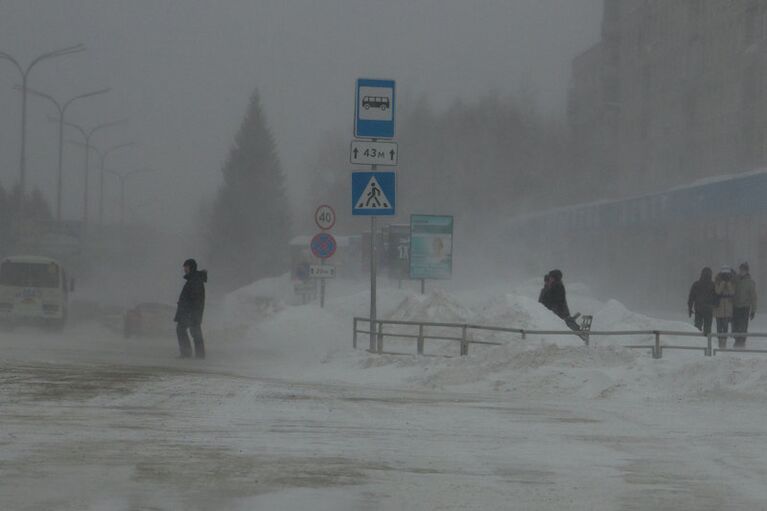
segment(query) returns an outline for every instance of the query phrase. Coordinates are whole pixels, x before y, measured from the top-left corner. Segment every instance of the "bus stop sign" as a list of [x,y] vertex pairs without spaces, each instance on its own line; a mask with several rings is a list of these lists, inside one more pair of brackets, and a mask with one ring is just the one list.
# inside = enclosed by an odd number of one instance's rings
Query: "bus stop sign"
[[394,137],[396,104],[395,91],[395,82],[391,80],[361,79],[357,79],[356,92],[354,137],[361,138],[390,139]]

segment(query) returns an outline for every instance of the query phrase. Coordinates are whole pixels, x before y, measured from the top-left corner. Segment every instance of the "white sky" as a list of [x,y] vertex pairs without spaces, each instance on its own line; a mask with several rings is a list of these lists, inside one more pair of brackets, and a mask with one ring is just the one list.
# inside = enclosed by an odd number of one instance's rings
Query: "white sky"
[[[491,91],[509,93],[525,88],[535,90],[539,103],[549,111],[562,113],[571,57],[598,40],[602,0],[281,0],[0,0],[0,48],[26,61],[49,49],[83,42],[89,50],[85,53],[42,64],[32,72],[29,85],[62,98],[106,85],[113,88],[112,94],[73,106],[70,119],[89,125],[128,116],[131,124],[105,132],[95,141],[103,147],[134,140],[141,146],[115,153],[111,166],[118,170],[149,166],[164,172],[161,177],[136,180],[130,200],[145,215],[160,215],[165,225],[174,226],[194,212],[200,198],[213,194],[219,181],[219,170],[254,86],[259,88],[295,198],[320,137],[327,130],[351,138],[355,78],[365,76],[397,79],[400,112],[409,100],[425,94],[439,107],[459,98],[468,99]],[[8,185],[18,174],[20,101],[12,86],[19,81],[12,66],[0,61],[0,179]],[[43,101],[31,99],[29,115],[29,181],[52,193],[55,173],[56,130],[44,117],[53,111]],[[77,217],[80,211],[82,154],[76,147],[66,147],[66,216]],[[109,202],[116,197],[117,183],[108,182]]]

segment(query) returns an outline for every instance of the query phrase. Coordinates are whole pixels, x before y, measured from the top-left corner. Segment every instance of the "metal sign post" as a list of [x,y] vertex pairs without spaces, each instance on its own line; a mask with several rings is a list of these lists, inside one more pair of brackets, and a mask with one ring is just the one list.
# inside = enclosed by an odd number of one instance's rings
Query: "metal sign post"
[[371,341],[371,350],[376,351],[375,330],[377,317],[376,304],[377,297],[376,293],[377,255],[376,250],[377,216],[394,216],[396,209],[396,174],[392,172],[377,172],[377,165],[371,165],[371,172],[352,172],[352,214],[356,216],[371,216],[370,262],[371,284],[371,304],[370,309]]
[[[326,279],[322,278],[320,282],[320,304],[321,308],[324,308],[325,299],[326,285]],[[324,266],[324,259],[321,259],[320,266]]]
[[375,173],[379,164],[396,165],[397,159],[397,146],[393,143],[378,143],[378,139],[390,139],[394,137],[396,104],[395,85],[394,80],[358,79],[356,84],[354,136],[371,140],[367,142],[353,141],[351,151],[351,162],[358,164],[370,164],[372,173],[352,173],[352,215],[370,216],[370,343],[369,350],[373,352],[377,351],[376,335],[377,319],[377,258],[376,247],[377,215],[395,215],[396,175],[392,172]]
[[[372,352],[376,351],[376,345],[375,328],[377,317],[377,282],[376,273],[377,269],[375,249],[376,251],[376,242],[375,244],[377,217],[372,215],[370,218],[371,233],[370,252],[370,285],[371,289],[370,308],[370,341],[369,350]],[[377,166],[373,165],[374,170]]]

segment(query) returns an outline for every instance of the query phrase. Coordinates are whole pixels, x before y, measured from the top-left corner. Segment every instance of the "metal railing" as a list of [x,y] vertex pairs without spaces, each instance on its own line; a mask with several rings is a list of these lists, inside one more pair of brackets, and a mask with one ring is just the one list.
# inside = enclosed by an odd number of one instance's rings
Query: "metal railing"
[[[578,336],[588,347],[591,337],[608,337],[649,336],[653,340],[652,344],[623,345],[623,347],[633,349],[649,349],[654,359],[662,358],[664,350],[683,350],[702,351],[705,356],[712,356],[719,352],[756,353],[767,353],[767,349],[723,348],[713,348],[713,340],[720,337],[735,338],[767,338],[767,333],[712,333],[708,335],[698,332],[690,332],[655,330],[598,331],[584,330],[579,331],[567,330],[541,330],[458,323],[392,320],[375,320],[371,331],[370,318],[353,317],[353,348],[357,348],[359,334],[370,334],[369,352],[381,354],[391,354],[408,355],[411,353],[384,352],[384,338],[416,339],[416,354],[424,355],[425,340],[450,341],[460,343],[460,356],[467,356],[470,344],[500,346],[508,343],[493,341],[477,340],[469,335],[471,331],[517,334],[524,340],[530,335],[563,336]],[[680,337],[695,338],[706,341],[706,345],[670,345],[662,343],[662,337]],[[409,332],[385,331],[383,326],[417,327],[417,331]],[[435,328],[453,330],[457,333],[432,333]],[[368,323],[367,330],[359,328],[359,323]],[[433,329],[427,334],[427,328]]]

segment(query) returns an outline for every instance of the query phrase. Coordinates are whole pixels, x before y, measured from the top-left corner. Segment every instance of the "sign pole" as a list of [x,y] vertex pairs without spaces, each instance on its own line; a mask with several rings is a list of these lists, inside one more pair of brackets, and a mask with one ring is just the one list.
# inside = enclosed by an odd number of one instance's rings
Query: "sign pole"
[[376,347],[375,328],[377,317],[377,305],[376,301],[377,295],[376,263],[375,250],[376,250],[375,233],[377,226],[377,216],[371,216],[371,224],[370,263],[371,294],[370,309],[370,351],[375,353]]
[[[320,284],[320,304],[321,308],[324,308],[326,283],[325,284],[326,279],[322,277]],[[320,265],[324,267],[324,259],[321,259]]]
[[[376,329],[377,311],[377,281],[376,240],[377,218],[374,214],[371,218],[370,265],[371,293],[370,308],[370,351],[374,353],[377,349],[376,337],[374,333]],[[378,170],[375,164],[370,166],[373,171]]]
[[351,147],[351,162],[358,164],[370,164],[372,171],[368,176],[361,172],[352,174],[352,215],[367,215],[371,216],[370,227],[370,276],[371,282],[370,319],[370,352],[377,351],[376,332],[377,311],[376,304],[377,295],[376,284],[377,259],[376,246],[377,216],[393,216],[395,212],[396,190],[396,174],[392,172],[376,173],[377,164],[396,165],[397,147],[393,142],[379,144],[378,139],[392,139],[395,134],[396,84],[394,80],[386,80],[360,78],[356,80],[354,138],[370,139],[370,143],[354,141]]

